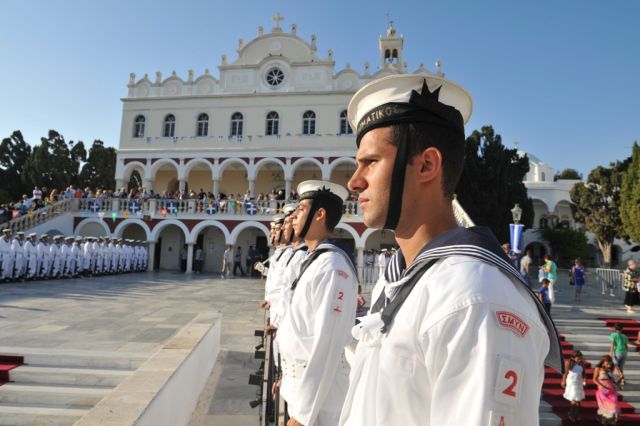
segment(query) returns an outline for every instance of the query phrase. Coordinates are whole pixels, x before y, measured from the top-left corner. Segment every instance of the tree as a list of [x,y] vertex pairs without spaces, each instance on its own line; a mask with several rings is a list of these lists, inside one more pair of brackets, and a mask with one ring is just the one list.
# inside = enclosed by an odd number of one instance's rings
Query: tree
[[52,188],[63,189],[72,184],[78,185],[78,175],[80,163],[86,160],[86,153],[83,142],[74,143],[72,140],[67,144],[63,136],[54,130],[50,130],[47,138],[41,138],[41,144],[33,148],[33,152],[31,157],[25,166],[25,172],[28,177],[35,185],[43,187]]
[[87,161],[83,166],[80,175],[81,186],[85,187],[98,188],[113,189],[115,185],[116,150],[111,147],[105,147],[101,140],[95,140],[90,149]]
[[549,244],[559,264],[563,266],[571,266],[575,258],[585,259],[588,255],[588,241],[584,231],[579,229],[575,229],[560,227],[556,228],[546,228],[542,230],[542,236]]
[[563,170],[559,173],[554,176],[554,181],[561,180],[582,180],[582,174],[580,174],[577,170],[570,168],[568,168]]
[[621,221],[620,214],[620,191],[623,177],[630,162],[630,158],[622,162],[611,163],[610,167],[599,166],[590,172],[586,184],[582,182],[577,183],[570,191],[571,199],[575,206],[575,219],[585,224],[589,231],[593,233],[603,256],[604,262],[607,266],[611,266],[611,247],[615,238],[628,238]]
[[2,140],[0,144],[0,202],[9,202],[18,200],[22,195],[26,193],[30,194],[32,189],[32,182],[22,172],[25,165],[32,153],[31,147],[25,141],[20,131],[16,130],[8,137]]
[[533,206],[523,182],[524,178],[529,170],[529,161],[526,156],[520,157],[515,149],[508,149],[502,144],[500,135],[496,134],[491,126],[483,126],[480,132],[476,130],[466,139],[466,149],[464,169],[456,190],[458,200],[476,224],[488,226],[501,242],[509,242],[509,223],[513,222],[511,211],[515,203],[519,204],[523,211],[521,222],[527,227],[531,227],[533,216]]
[[620,213],[625,233],[636,242],[640,242],[640,146],[635,141],[632,151],[631,162],[626,172],[623,177],[621,191],[621,204]]

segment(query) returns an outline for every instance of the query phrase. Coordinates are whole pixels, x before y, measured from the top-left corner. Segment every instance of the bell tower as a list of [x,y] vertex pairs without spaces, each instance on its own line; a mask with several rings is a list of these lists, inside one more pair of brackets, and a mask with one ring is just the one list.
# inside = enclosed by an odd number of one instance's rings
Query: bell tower
[[389,21],[386,31],[386,37],[379,37],[380,63],[380,68],[382,69],[390,67],[395,67],[398,71],[402,71],[403,67],[402,55],[403,43],[403,36],[396,36],[396,31],[393,25],[393,21]]

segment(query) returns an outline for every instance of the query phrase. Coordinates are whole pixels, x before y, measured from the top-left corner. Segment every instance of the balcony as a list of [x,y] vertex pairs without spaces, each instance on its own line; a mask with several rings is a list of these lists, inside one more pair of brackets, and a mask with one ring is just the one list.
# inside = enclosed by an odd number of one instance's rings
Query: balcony
[[[127,218],[137,218],[147,220],[170,218],[204,220],[214,218],[218,220],[252,220],[267,221],[280,211],[284,205],[295,201],[283,200],[251,201],[247,202],[230,200],[221,201],[192,199],[185,200],[173,199],[110,199],[81,199],[77,209],[83,217],[98,217],[108,219]],[[359,214],[358,201],[345,201],[343,209],[343,219],[358,222],[362,220]]]

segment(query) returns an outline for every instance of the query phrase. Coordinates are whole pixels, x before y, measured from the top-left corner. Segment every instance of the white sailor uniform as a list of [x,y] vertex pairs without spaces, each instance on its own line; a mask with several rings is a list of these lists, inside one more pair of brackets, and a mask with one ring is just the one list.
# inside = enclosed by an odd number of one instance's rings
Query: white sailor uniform
[[24,268],[24,254],[23,243],[18,238],[14,238],[12,242],[11,250],[14,261],[13,268],[14,271],[13,276],[14,279],[18,279],[22,277]]
[[31,240],[27,240],[24,245],[24,255],[27,260],[28,270],[28,278],[32,278],[36,277],[37,273],[37,249],[35,245]]
[[60,270],[61,265],[60,248],[58,243],[54,243],[50,244],[49,255],[51,263],[51,270],[50,274],[52,278],[58,277],[61,273],[61,268]]
[[36,246],[37,265],[36,263],[36,275],[40,277],[47,277],[49,273],[45,274],[43,270],[45,262],[45,252],[48,260],[48,250],[43,240],[39,240]]
[[[494,265],[466,256],[452,256],[440,260],[421,277],[397,314],[388,333],[381,333],[380,313],[367,315],[353,330],[354,337],[359,339],[350,379],[350,386],[340,421],[340,425],[452,425],[472,425],[537,426],[540,391],[544,375],[544,362],[550,346],[547,331],[532,297],[522,285],[517,285]],[[388,298],[406,282],[406,277],[390,284],[383,275],[377,283],[371,299],[375,302],[383,290]]]
[[13,274],[13,258],[11,250],[12,244],[12,239],[4,237],[0,237],[0,262],[1,260],[0,268],[1,274],[0,279],[7,279],[12,278]]
[[[283,373],[281,394],[288,404],[289,414],[304,425],[313,426],[336,425],[347,389],[349,368],[344,356],[344,348],[351,341],[350,330],[355,320],[357,292],[357,278],[352,266],[346,256],[334,251],[328,251],[319,255],[302,274],[293,293],[291,302],[279,328],[277,339],[279,343]],[[323,243],[317,249],[323,248]]]

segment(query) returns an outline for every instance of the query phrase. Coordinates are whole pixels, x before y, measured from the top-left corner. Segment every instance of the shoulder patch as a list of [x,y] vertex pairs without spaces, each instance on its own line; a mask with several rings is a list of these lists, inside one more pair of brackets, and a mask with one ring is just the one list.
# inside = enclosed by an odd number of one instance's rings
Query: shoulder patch
[[347,279],[349,278],[349,274],[346,272],[338,269],[336,272],[339,276],[345,279]]
[[504,311],[496,311],[496,317],[500,326],[504,328],[508,329],[521,337],[525,336],[529,329],[529,325],[516,315],[510,312]]

